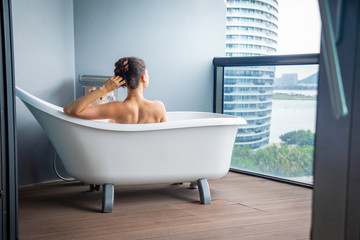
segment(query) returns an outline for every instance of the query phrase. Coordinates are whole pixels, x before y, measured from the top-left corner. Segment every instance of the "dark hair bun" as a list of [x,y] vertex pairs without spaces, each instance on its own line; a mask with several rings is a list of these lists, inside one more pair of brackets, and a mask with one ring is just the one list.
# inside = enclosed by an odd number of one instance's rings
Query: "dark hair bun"
[[114,74],[117,76],[121,76],[126,82],[126,86],[131,89],[134,89],[138,87],[141,76],[145,74],[146,67],[144,62],[142,59],[134,57],[126,57],[118,60],[115,64]]
[[123,58],[119,60],[115,63],[115,69],[114,71],[115,75],[124,75],[129,69],[128,59],[127,58]]

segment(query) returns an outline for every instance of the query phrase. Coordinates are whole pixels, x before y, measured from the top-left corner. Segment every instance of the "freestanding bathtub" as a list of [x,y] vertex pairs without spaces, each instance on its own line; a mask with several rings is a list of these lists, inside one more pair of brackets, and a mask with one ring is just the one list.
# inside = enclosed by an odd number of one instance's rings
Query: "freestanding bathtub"
[[246,123],[245,119],[219,114],[196,112],[168,112],[168,122],[151,124],[118,124],[105,121],[86,120],[72,117],[65,114],[62,108],[42,100],[16,87],[16,94],[22,101],[34,116],[46,133],[62,161],[67,172],[76,179],[89,184],[103,185],[103,212],[111,212],[113,207],[114,185],[143,184],[190,182],[197,181],[199,189],[201,203],[208,205],[211,201],[210,192],[207,180],[218,179],[226,175],[229,170],[232,152],[238,126]]

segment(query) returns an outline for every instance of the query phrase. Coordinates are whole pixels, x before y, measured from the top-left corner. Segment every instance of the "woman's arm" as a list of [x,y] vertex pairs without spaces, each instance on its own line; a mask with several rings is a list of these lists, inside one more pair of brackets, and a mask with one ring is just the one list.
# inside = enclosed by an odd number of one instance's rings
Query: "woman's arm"
[[88,106],[97,99],[120,86],[126,83],[121,77],[117,76],[113,76],[106,81],[100,88],[90,93],[79,98],[64,108],[64,112],[69,115],[82,118],[93,119],[98,119],[102,117],[103,113],[110,113],[108,108],[112,106],[112,104],[106,104],[95,106]]

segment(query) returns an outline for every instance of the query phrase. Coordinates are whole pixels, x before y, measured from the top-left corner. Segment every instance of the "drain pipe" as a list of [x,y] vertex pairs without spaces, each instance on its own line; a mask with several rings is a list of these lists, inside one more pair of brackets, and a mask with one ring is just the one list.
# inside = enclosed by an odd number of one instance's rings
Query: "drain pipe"
[[53,169],[58,178],[59,178],[64,181],[68,182],[72,182],[77,180],[73,178],[66,178],[60,175],[60,174],[57,169],[56,162],[57,158],[57,154],[55,150],[54,152],[53,163]]

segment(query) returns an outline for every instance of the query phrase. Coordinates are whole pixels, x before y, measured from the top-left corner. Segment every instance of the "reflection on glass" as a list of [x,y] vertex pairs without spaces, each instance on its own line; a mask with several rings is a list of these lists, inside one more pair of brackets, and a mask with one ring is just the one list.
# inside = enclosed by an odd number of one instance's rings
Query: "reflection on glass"
[[223,108],[225,114],[240,116],[247,120],[248,124],[239,128],[233,153],[232,168],[244,170],[288,179],[301,182],[312,184],[312,174],[314,143],[318,70],[318,65],[303,65],[301,66],[270,66],[226,67],[224,71],[224,97]]

